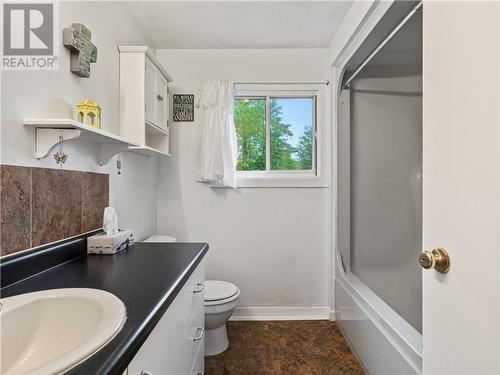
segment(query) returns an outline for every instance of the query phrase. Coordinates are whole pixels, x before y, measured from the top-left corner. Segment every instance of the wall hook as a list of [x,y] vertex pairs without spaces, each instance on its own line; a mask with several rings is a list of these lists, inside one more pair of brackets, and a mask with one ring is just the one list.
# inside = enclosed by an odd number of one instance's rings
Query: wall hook
[[60,143],[64,141],[64,139],[63,135],[60,135],[59,138],[59,151],[54,154],[54,158],[56,162],[60,167],[61,172],[59,173],[62,173],[62,166],[66,161],[68,157],[68,155],[62,151],[62,143]]

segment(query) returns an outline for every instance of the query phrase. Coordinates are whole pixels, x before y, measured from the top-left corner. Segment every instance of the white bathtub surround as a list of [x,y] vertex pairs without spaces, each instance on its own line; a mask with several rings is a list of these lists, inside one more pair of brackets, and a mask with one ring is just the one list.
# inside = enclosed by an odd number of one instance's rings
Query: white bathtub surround
[[199,165],[200,181],[235,188],[237,187],[236,176],[237,152],[237,143],[235,126],[234,121],[234,85],[231,81],[217,80],[210,80],[204,86],[200,94],[200,98],[198,104],[200,111],[200,124],[202,128],[202,135],[200,147]]
[[[385,286],[377,287],[360,266],[368,263],[359,258],[359,249],[372,249],[374,236],[381,233],[381,229],[368,241],[362,243],[352,236],[353,224],[360,228],[352,208],[352,198],[363,186],[351,186],[353,175],[351,168],[362,155],[366,161],[381,160],[367,157],[367,148],[359,149],[360,131],[352,125],[357,121],[386,125],[394,119],[379,119],[376,113],[367,115],[367,105],[379,98],[373,87],[359,86],[363,76],[359,75],[358,83],[349,90],[335,91],[338,115],[334,118],[336,133],[333,141],[336,146],[335,186],[332,190],[334,205],[334,244],[333,248],[335,263],[335,301],[336,319],[350,344],[370,374],[419,374],[422,370],[422,336],[419,332],[421,317],[407,313],[412,312],[420,313],[419,306],[395,303],[397,294],[404,290],[403,298],[411,298],[410,303],[419,302],[420,272],[411,252],[405,260],[415,276],[410,286],[394,289],[394,294],[388,295],[391,290]],[[336,81],[334,87],[339,88],[343,71],[349,63],[356,64],[356,59],[349,61],[360,47],[368,53],[373,47],[361,45],[384,15],[388,15],[381,25],[390,31],[402,18],[403,14],[386,13],[392,4],[385,2],[355,3],[346,19],[345,30],[334,38],[336,43],[330,49],[332,62],[335,67]],[[414,78],[394,78],[383,78],[392,87],[378,87],[379,93],[383,90],[390,94],[382,100],[393,101],[382,106],[377,102],[379,108],[394,107],[390,112],[379,113],[414,121],[415,128],[411,128],[413,138],[416,142],[421,131],[416,127],[422,122],[418,117],[421,91],[418,85],[401,85]],[[410,182],[417,186],[418,172],[402,183],[393,176],[394,186],[404,186],[398,192],[405,190]],[[411,10],[412,3],[398,2],[394,8],[405,14]],[[386,274],[397,270],[394,265],[402,263],[398,257],[392,257]],[[418,228],[420,216],[416,215],[409,228]],[[405,202],[418,204],[418,193],[414,195]],[[393,142],[409,152],[408,147],[400,141]],[[419,244],[415,239],[413,247],[418,254]],[[397,217],[408,213],[408,206],[404,212],[397,212]],[[388,35],[378,25],[378,33]],[[364,117],[360,117],[360,110],[365,108]],[[407,276],[408,272],[404,271],[396,274]],[[392,194],[393,201],[398,198],[396,194]],[[418,157],[418,144],[414,151]],[[375,227],[371,225],[364,228],[366,234],[366,229]],[[406,224],[402,219],[398,225]],[[418,56],[417,49],[412,56]],[[357,143],[350,143],[353,138]],[[414,237],[419,238],[418,232]],[[412,44],[402,43],[407,46]]]
[[[411,76],[375,78],[358,77],[353,83],[350,92],[350,109],[351,117],[349,125],[350,141],[350,255],[343,254],[345,263],[349,256],[350,270],[418,331],[422,332],[422,269],[415,260],[422,244],[422,77],[413,72]],[[400,36],[407,36],[410,29],[401,31]],[[380,259],[392,259],[387,262],[380,262]],[[379,110],[382,108],[391,108],[391,110]],[[346,245],[342,252],[348,252]],[[411,25],[416,28],[416,21]],[[347,219],[339,218],[339,222]]]

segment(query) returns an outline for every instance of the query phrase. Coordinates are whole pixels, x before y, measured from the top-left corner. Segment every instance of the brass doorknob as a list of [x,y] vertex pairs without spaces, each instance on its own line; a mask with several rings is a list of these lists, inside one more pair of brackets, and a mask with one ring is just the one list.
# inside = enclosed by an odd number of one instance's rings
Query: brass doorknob
[[430,251],[426,251],[422,252],[419,256],[419,262],[422,268],[428,269],[433,268],[437,271],[441,273],[447,273],[450,269],[450,259],[448,254],[446,250],[442,248],[436,248]]

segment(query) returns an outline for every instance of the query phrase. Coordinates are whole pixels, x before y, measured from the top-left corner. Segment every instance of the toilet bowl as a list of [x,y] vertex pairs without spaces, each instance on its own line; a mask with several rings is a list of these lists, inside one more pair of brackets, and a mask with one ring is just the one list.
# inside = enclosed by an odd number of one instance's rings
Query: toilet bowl
[[238,304],[240,292],[237,286],[229,282],[216,280],[207,280],[205,283],[205,356],[211,356],[221,353],[227,349],[229,345],[226,328],[226,323],[233,313]]

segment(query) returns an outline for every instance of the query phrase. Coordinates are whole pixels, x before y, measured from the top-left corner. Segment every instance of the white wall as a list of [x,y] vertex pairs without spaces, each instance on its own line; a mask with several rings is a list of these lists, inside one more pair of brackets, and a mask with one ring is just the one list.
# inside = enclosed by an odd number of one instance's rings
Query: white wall
[[[367,0],[363,1],[355,1],[349,9],[340,26],[334,35],[330,43],[328,52],[329,56],[328,59],[331,64],[335,64],[346,50],[348,44],[353,42],[361,28],[363,21],[365,21],[367,16],[374,10],[376,5],[374,0]],[[389,6],[392,1],[386,1]]]
[[[46,159],[38,160],[34,159],[34,129],[23,127],[22,120],[28,118],[73,118],[73,106],[79,99],[90,98],[96,99],[102,109],[102,128],[117,133],[119,132],[119,58],[117,46],[121,44],[138,45],[151,44],[121,4],[110,2],[93,2],[89,12],[89,2],[60,2],[59,30],[74,23],[83,23],[91,30],[93,43],[98,47],[97,63],[91,65],[91,77],[87,79],[79,77],[69,71],[69,51],[60,44],[59,49],[60,70],[56,71],[4,71],[2,75],[2,103],[1,130],[2,142],[1,163],[6,164],[53,168],[57,167],[52,157],[53,151]],[[77,140],[64,143],[64,151],[70,155],[64,168],[74,170],[93,171],[103,173],[110,173],[110,202],[117,209],[122,228],[134,228],[139,239],[156,231],[156,181],[157,163],[155,159],[127,153],[122,154],[123,174],[117,177],[114,160],[104,167],[99,167],[96,161],[98,150],[95,144],[87,144]]]
[[[160,186],[158,199],[159,232],[173,235],[182,241],[207,241],[210,245],[207,261],[207,278],[229,280],[238,285],[242,292],[240,306],[256,308],[239,310],[238,315],[257,314],[261,316],[286,315],[326,316],[328,301],[328,252],[329,188],[242,188],[237,191],[226,189],[215,189],[195,182],[198,125],[196,112],[194,123],[174,123],[171,130],[173,159],[160,162]],[[197,99],[201,87],[208,79],[228,79],[238,81],[323,81],[329,78],[326,49],[291,50],[268,50],[158,50],[158,57],[174,78],[173,91],[180,93],[195,93]],[[299,309],[304,307],[314,307],[317,309]]]

